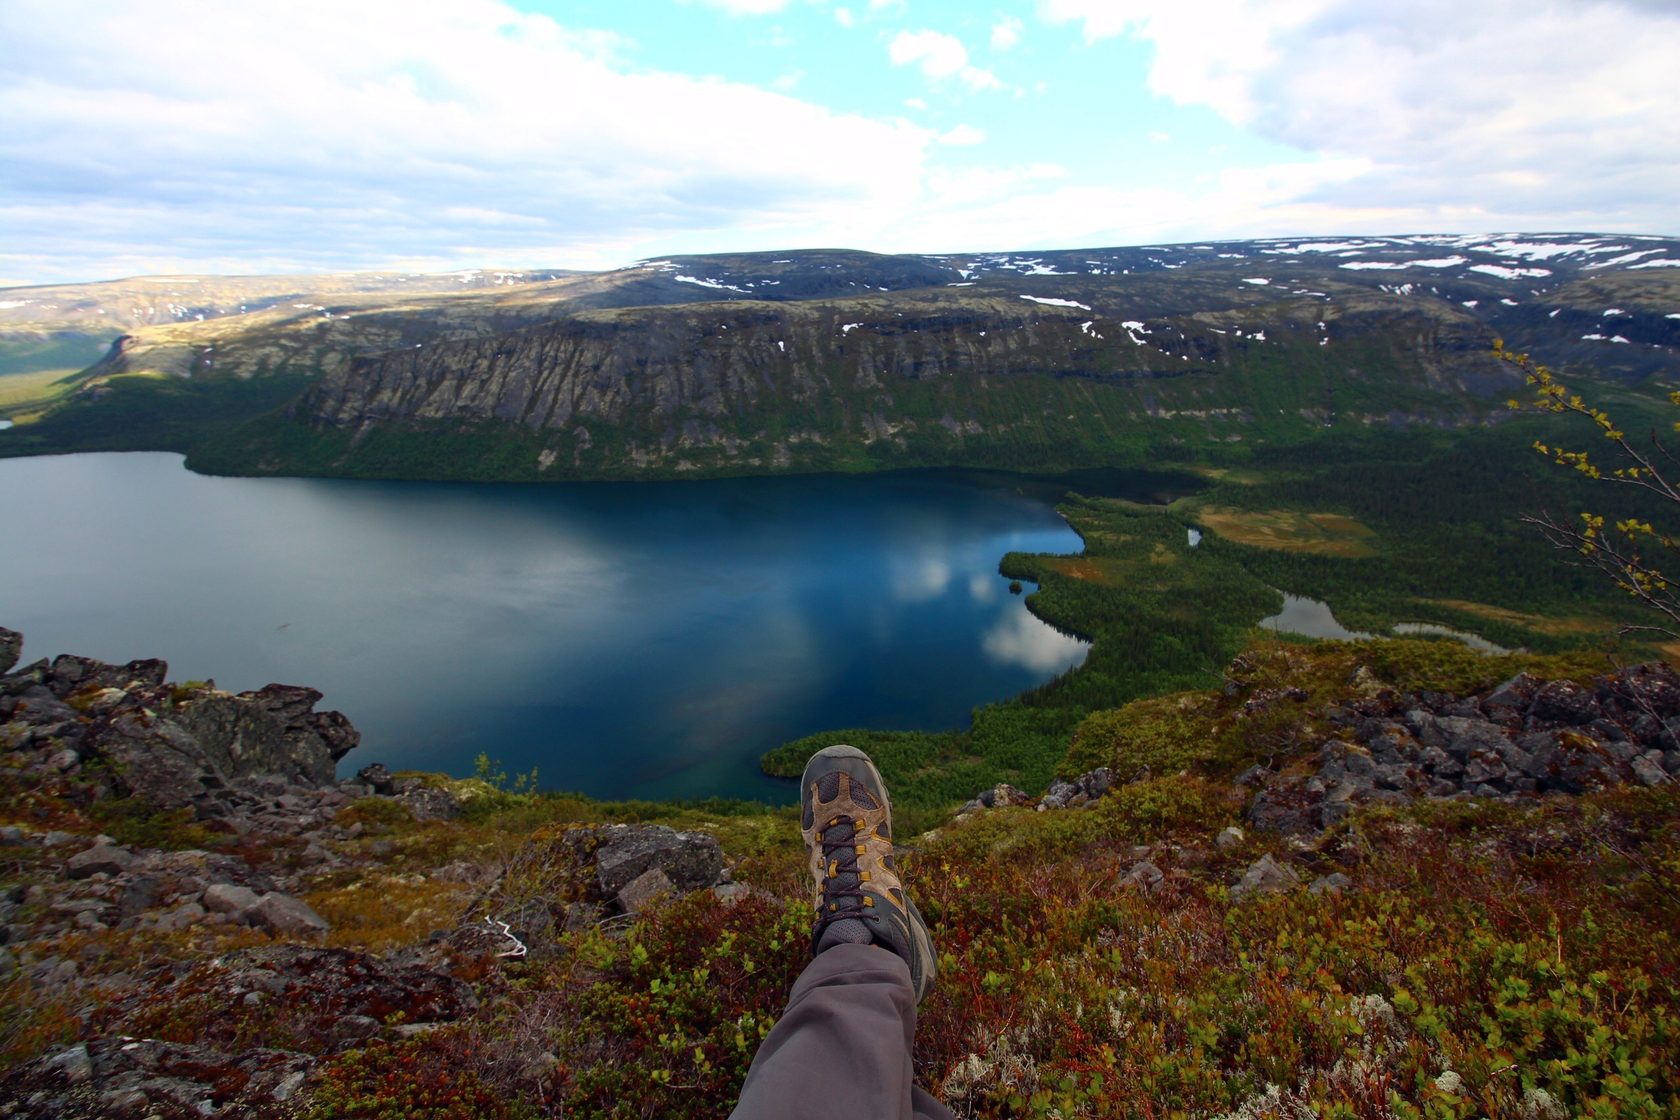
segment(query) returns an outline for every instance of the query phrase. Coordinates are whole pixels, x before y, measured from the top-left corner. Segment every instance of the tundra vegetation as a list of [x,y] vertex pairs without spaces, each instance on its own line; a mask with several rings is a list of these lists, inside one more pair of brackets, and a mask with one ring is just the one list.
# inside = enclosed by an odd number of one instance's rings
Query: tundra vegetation
[[[1251,646],[1216,687],[1142,700],[1085,718],[1060,769],[1108,765],[1116,784],[1084,807],[974,809],[921,835],[901,827],[902,867],[940,949],[940,984],[923,1006],[916,1050],[918,1074],[962,1116],[1664,1117],[1676,1110],[1680,829],[1675,782],[1614,784],[1576,796],[1364,803],[1331,826],[1283,837],[1244,818],[1253,791],[1234,781],[1258,763],[1280,776],[1314,770],[1322,741],[1355,714],[1406,696],[1478,696],[1520,669],[1556,682],[1593,680],[1602,659],[1589,653],[1485,657],[1443,642],[1300,643],[1269,638]],[[64,1092],[62,1068],[35,1061],[82,1043],[191,1054],[153,1072],[200,1085],[212,1112],[306,1116],[722,1116],[807,955],[810,905],[794,809],[733,804],[609,803],[512,788],[488,762],[485,778],[395,775],[410,793],[344,798],[323,831],[326,857],[282,839],[262,843],[174,814],[88,802],[70,776],[8,775],[4,815],[28,834],[7,845],[13,931],[59,930],[11,944],[23,966],[0,989],[0,1039],[11,1098]],[[50,830],[216,859],[233,858],[294,888],[329,927],[312,937],[217,921],[52,924],[65,861],[38,838]],[[733,884],[654,896],[615,918],[598,908],[591,850],[605,825],[658,823],[717,839]],[[284,1105],[251,1096],[265,1077],[206,1061],[205,1053],[286,1056],[301,1075]],[[41,983],[42,962],[76,962],[71,982]],[[320,971],[352,968],[345,992],[321,991]],[[397,996],[449,984],[423,1011]],[[527,951],[511,955],[502,922],[512,922]],[[253,962],[268,965],[269,986],[248,986]]]
[[[903,870],[940,950],[940,983],[922,1008],[915,1067],[927,1086],[965,1116],[1562,1118],[1680,1116],[1680,683],[1637,629],[1649,612],[1590,567],[1561,566],[1522,518],[1540,509],[1594,509],[1604,475],[1547,463],[1582,411],[1608,435],[1668,421],[1650,375],[1668,370],[1674,283],[1659,270],[1570,274],[1518,290],[1502,257],[1449,274],[1395,242],[1356,276],[1255,245],[1252,259],[1126,260],[1102,273],[964,259],[980,283],[929,295],[951,262],[821,260],[802,299],[830,301],[847,344],[932,355],[941,329],[979,350],[981,318],[1014,312],[1029,366],[980,390],[909,361],[893,393],[897,440],[861,395],[768,401],[667,448],[650,472],[738,473],[744,464],[850,470],[965,463],[1034,471],[1145,465],[1199,474],[1206,485],[1164,506],[1129,503],[1086,477],[1059,500],[1085,545],[1079,556],[1004,556],[1038,616],[1094,642],[1084,665],[947,733],[835,731],[771,751],[766,769],[795,774],[812,747],[843,739],[870,750],[889,780]],[[18,1116],[191,1107],[203,1115],[722,1117],[808,953],[809,895],[794,809],[735,803],[604,803],[508,781],[489,758],[472,778],[371,774],[339,788],[258,790],[216,815],[146,801],[80,735],[128,700],[67,684],[55,708],[21,674],[7,676],[1,797],[0,1091]],[[163,445],[223,468],[510,478],[621,471],[692,417],[651,414],[554,433],[458,417],[359,428],[319,421],[365,388],[342,341],[366,330],[385,355],[360,371],[451,373],[401,350],[452,345],[463,366],[565,341],[511,295],[488,330],[438,299],[423,323],[368,306],[271,317],[242,336],[249,376],[195,375],[216,325],[171,324],[84,382],[73,404],[16,430],[8,451]],[[1494,415],[1488,317],[1622,379],[1596,381],[1597,407],[1570,404],[1527,416]],[[607,889],[602,855],[619,825],[666,825],[719,852],[728,882]],[[1326,600],[1346,626],[1375,633],[1419,621],[1476,632],[1518,652],[1486,656],[1449,641],[1311,642],[1257,630],[1285,590]],[[609,283],[567,278],[532,300],[588,299],[567,331],[679,316],[659,299],[717,297],[648,267]],[[1627,485],[1619,533],[1659,546],[1669,495]],[[1180,374],[1143,368],[1128,306],[1172,308],[1149,326]],[[134,729],[221,697],[191,683],[158,695]],[[823,268],[883,268],[867,297],[834,290]],[[734,260],[699,274],[739,295],[765,262]],[[705,315],[763,333],[763,312],[731,297]],[[1637,348],[1597,329],[1612,310],[1642,342]],[[121,1063],[154,1091],[101,1085]],[[866,425],[870,440],[805,440]],[[153,870],[137,875],[96,834]],[[1277,283],[1246,287],[1262,258]],[[1049,368],[1082,353],[1084,377]],[[887,324],[920,304],[925,321]]]

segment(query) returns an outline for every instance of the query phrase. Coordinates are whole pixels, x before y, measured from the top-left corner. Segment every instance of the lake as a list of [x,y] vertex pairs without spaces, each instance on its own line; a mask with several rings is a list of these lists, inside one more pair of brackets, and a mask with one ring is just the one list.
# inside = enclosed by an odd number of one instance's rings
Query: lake
[[971,708],[1017,694],[1080,663],[1088,647],[1033,618],[996,569],[1005,551],[1077,552],[1082,545],[1042,494],[1003,480],[940,473],[625,484],[501,485],[205,477],[186,471],[176,454],[127,453],[0,460],[0,624],[25,634],[25,660],[71,652],[113,661],[162,656],[175,680],[210,678],[234,692],[277,682],[315,686],[362,731],[363,743],[340,767],[347,773],[371,762],[467,775],[482,752],[512,775],[538,769],[543,787],[610,797],[734,796],[791,801],[794,784],[763,776],[756,758],[788,739],[837,727],[940,729],[966,726]]

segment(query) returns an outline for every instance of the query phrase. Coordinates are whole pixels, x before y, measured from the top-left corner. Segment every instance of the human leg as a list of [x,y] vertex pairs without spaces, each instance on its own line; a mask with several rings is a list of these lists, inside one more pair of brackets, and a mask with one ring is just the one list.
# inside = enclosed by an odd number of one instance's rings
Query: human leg
[[802,778],[802,828],[811,857],[817,918],[813,932],[814,958],[794,986],[786,1010],[757,1053],[732,1117],[736,1120],[767,1120],[772,1117],[826,1116],[947,1119],[952,1114],[914,1083],[911,1056],[918,1002],[933,985],[936,960],[924,921],[906,895],[892,858],[890,806],[880,775],[864,753],[848,746],[833,746],[812,757]]

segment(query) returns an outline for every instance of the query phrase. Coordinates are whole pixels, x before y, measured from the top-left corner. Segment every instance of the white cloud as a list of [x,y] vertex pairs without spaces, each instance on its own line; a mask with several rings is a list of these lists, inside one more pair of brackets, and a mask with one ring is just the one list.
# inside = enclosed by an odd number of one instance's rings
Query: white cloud
[[713,231],[721,246],[751,238],[754,228],[798,228],[831,213],[900,208],[916,196],[931,130],[847,114],[744,84],[649,71],[619,61],[620,40],[572,31],[494,0],[416,6],[397,0],[299,0],[280,19],[267,5],[111,5],[92,0],[16,0],[0,6],[0,118],[10,122],[0,134],[0,275],[90,279],[123,268],[335,268],[404,259],[418,266],[618,264],[650,242]]
[[786,8],[788,0],[698,0],[705,6],[721,10],[733,16],[760,15],[778,13]]
[[1050,23],[1077,23],[1088,43],[1125,35],[1145,41],[1155,50],[1148,80],[1153,92],[1182,105],[1204,105],[1262,137],[1305,151],[1368,161],[1370,172],[1312,200],[1381,212],[1421,212],[1428,228],[1445,228],[1450,216],[1482,213],[1499,226],[1533,214],[1548,228],[1661,228],[1673,219],[1673,184],[1680,180],[1680,118],[1673,113],[1673,64],[1680,55],[1680,5],[1607,0],[1589,4],[1534,4],[1526,0],[1417,0],[1403,4],[1370,4],[1360,0],[1211,0],[1195,5],[1146,0],[1040,0],[1039,12]]
[[850,28],[854,26],[855,22],[855,17],[849,8],[842,6],[835,9],[833,15],[836,23],[845,28]]
[[960,124],[936,137],[940,143],[951,146],[969,146],[981,144],[986,140],[986,133],[982,130],[966,124]]
[[935,81],[956,78],[973,90],[1000,88],[1002,84],[989,71],[972,66],[966,49],[959,39],[945,33],[929,30],[899,32],[888,45],[888,56],[895,65],[916,64],[927,78]]
[[1024,28],[1024,22],[1016,17],[1004,17],[992,27],[990,40],[993,50],[1006,51],[1019,44]]
[[925,75],[932,78],[945,78],[958,74],[968,63],[968,53],[962,43],[953,36],[929,30],[916,31],[904,31],[895,36],[888,48],[889,57],[895,65],[918,64]]
[[793,71],[780,75],[772,81],[772,87],[778,91],[786,93],[793,91],[803,79],[804,71]]
[[[843,112],[743,83],[656,71],[614,34],[570,29],[493,0],[422,6],[391,0],[252,0],[236,5],[157,0],[140,7],[92,0],[4,0],[0,15],[0,275],[29,283],[164,271],[274,271],[360,267],[609,266],[656,254],[839,243],[894,253],[1033,248],[1253,236],[1503,229],[1617,229],[1671,232],[1679,225],[1680,117],[1672,112],[1672,59],[1680,56],[1680,19],[1672,5],[1417,1],[1380,7],[1349,0],[1206,0],[1191,12],[1144,0],[1040,0],[1039,13],[1107,51],[1116,36],[1136,36],[1153,54],[1148,82],[1161,98],[1210,108],[1279,150],[1274,166],[1220,171],[1229,154],[1211,150],[1203,179],[1173,190],[1089,175],[1075,146],[999,144],[959,152],[949,146],[981,132]],[[876,65],[912,66],[950,90],[996,87],[959,38],[934,31],[887,29]],[[1094,146],[1131,140],[1162,121],[1124,122],[1080,117]],[[849,0],[848,16],[887,20],[900,5]],[[1044,92],[1045,112],[1069,112],[1073,77]],[[904,100],[906,116],[927,113],[929,97]],[[1176,143],[1208,145],[1174,124]]]

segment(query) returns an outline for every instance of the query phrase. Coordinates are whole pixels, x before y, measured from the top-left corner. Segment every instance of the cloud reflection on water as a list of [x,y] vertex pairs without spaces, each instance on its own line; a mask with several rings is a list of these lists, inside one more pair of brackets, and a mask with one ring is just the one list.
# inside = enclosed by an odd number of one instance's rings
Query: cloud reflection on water
[[1089,644],[1060,632],[1027,612],[1023,607],[1008,610],[998,622],[984,634],[981,648],[994,663],[1018,666],[1039,673],[1058,673],[1082,662],[1089,648]]
[[889,578],[893,596],[901,602],[915,603],[935,599],[945,594],[952,580],[952,570],[948,561],[940,555],[923,554],[914,556],[894,557],[889,561]]

